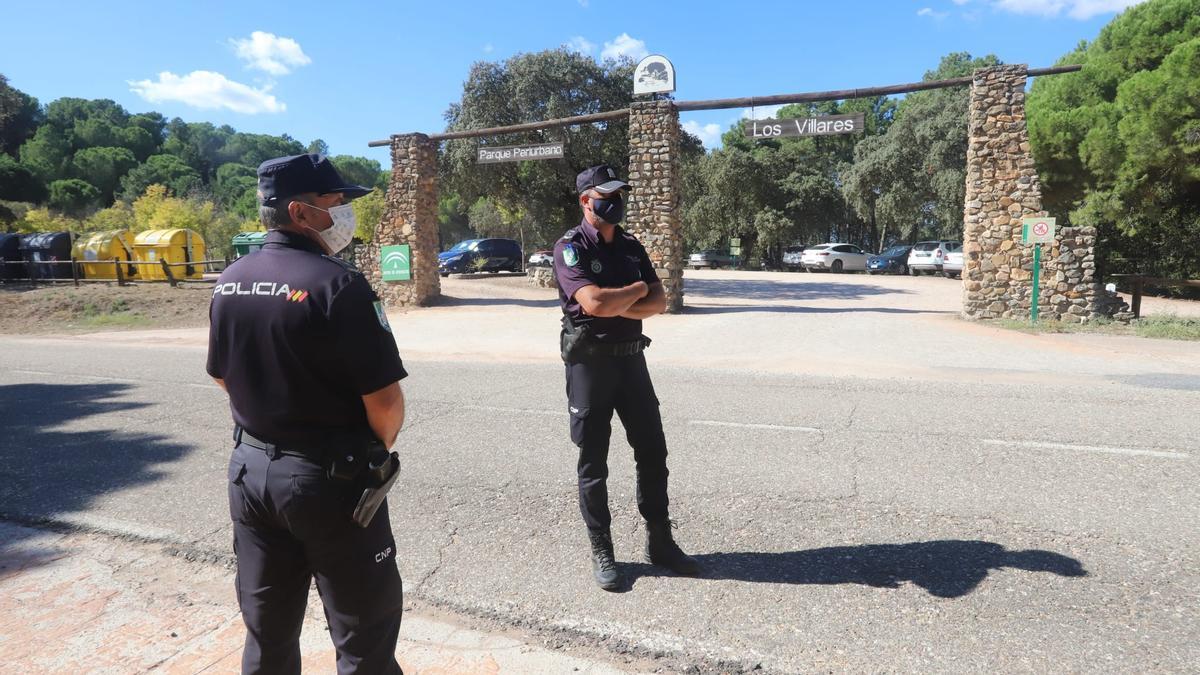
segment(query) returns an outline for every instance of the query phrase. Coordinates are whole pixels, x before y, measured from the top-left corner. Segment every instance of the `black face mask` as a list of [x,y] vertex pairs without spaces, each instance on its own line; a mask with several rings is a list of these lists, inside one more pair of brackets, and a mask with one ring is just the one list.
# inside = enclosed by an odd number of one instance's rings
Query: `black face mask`
[[614,195],[613,197],[605,199],[599,198],[592,198],[591,201],[593,212],[607,223],[615,225],[621,222],[624,216],[624,203],[621,195]]

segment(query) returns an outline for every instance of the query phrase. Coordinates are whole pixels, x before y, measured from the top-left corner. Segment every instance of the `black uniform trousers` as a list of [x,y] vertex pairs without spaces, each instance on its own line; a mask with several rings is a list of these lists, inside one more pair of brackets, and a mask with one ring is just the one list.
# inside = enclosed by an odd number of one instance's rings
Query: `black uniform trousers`
[[241,444],[235,447],[229,467],[229,498],[237,563],[236,592],[247,632],[242,664],[243,673],[301,673],[299,639],[311,581],[314,575],[336,651],[338,673],[387,674],[402,673],[394,655],[402,614],[402,584],[396,564],[396,548],[385,502],[366,529],[350,520],[348,503],[353,503],[357,492],[353,483],[331,480],[321,465],[307,458],[275,453],[273,457],[257,447]]
[[569,406],[571,439],[580,449],[577,469],[580,510],[587,527],[592,530],[609,529],[611,522],[607,491],[608,455],[612,417],[614,410],[623,424],[629,444],[633,448],[637,474],[637,504],[642,517],[653,522],[668,518],[668,470],[666,465],[667,451],[657,398],[648,372],[644,354],[629,356],[597,356],[566,364],[566,388]]

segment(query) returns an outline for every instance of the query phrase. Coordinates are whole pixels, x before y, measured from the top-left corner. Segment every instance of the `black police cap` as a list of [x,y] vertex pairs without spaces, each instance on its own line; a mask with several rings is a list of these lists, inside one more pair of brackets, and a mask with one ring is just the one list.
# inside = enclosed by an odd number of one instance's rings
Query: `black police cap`
[[576,182],[577,188],[577,193],[581,194],[586,191],[593,189],[606,194],[621,189],[631,187],[626,183],[619,180],[617,171],[609,165],[599,165],[586,169],[578,174]]
[[258,168],[258,197],[263,205],[274,205],[278,200],[306,193],[326,194],[331,193],[341,193],[348,199],[353,199],[369,193],[372,189],[348,183],[341,178],[333,164],[327,157],[317,154],[303,154],[265,160]]

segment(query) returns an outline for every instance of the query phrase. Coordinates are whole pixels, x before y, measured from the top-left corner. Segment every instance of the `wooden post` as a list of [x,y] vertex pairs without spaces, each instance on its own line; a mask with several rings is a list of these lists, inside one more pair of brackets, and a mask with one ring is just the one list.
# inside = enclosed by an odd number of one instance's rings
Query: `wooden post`
[[1140,276],[1134,277],[1134,289],[1133,294],[1132,309],[1135,319],[1140,318],[1141,304],[1144,282],[1144,278]]
[[118,287],[124,286],[125,283],[123,267],[119,258],[114,257],[113,262],[115,270],[115,275]]
[[177,282],[170,268],[170,266],[164,258],[160,258],[160,262],[166,277],[171,287],[177,287]]
[[79,270],[75,258],[71,257],[70,261],[74,285],[77,288],[80,284],[80,279]]

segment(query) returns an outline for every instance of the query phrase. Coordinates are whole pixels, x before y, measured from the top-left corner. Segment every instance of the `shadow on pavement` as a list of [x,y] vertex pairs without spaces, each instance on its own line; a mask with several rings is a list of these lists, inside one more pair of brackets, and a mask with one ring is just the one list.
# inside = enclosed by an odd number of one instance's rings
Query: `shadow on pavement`
[[[1069,556],[1042,550],[1008,550],[999,544],[982,541],[947,540],[902,544],[882,544],[834,547],[779,553],[738,552],[695,555],[702,568],[701,578],[784,584],[859,584],[879,588],[898,588],[903,582],[911,582],[936,597],[957,598],[972,592],[987,576],[991,570],[1010,568],[1034,572],[1048,572],[1067,577],[1080,577],[1088,575],[1079,561]],[[642,576],[661,576],[671,573],[649,564],[636,563],[622,566],[631,582]]]
[[557,298],[552,298],[539,300],[499,297],[483,297],[463,298],[441,295],[429,306],[438,307],[491,306],[517,306],[535,308],[558,308],[559,302]]
[[892,294],[912,294],[908,290],[884,287],[872,284],[839,283],[835,275],[827,282],[793,282],[770,280],[746,280],[684,279],[685,304],[687,297],[726,298],[748,300],[827,300],[831,299],[858,300],[873,296]]
[[693,305],[685,304],[683,314],[700,315],[734,313],[750,313],[754,312],[767,313],[822,314],[857,313],[904,314],[954,314],[950,312],[935,310],[921,310],[897,308],[869,307],[812,307],[789,305]]
[[[64,514],[86,510],[95,499],[130,486],[158,480],[162,474],[155,466],[178,460],[193,448],[166,439],[163,435],[108,429],[71,429],[79,420],[100,415],[118,415],[122,412],[146,407],[149,403],[121,398],[132,387],[121,383],[82,384],[35,384],[0,385],[0,419],[3,423],[0,439],[0,519],[33,524]],[[35,551],[17,551],[19,542],[11,538],[0,541],[0,576],[12,571],[13,566],[28,567],[43,558]],[[38,532],[19,527],[18,532]]]

